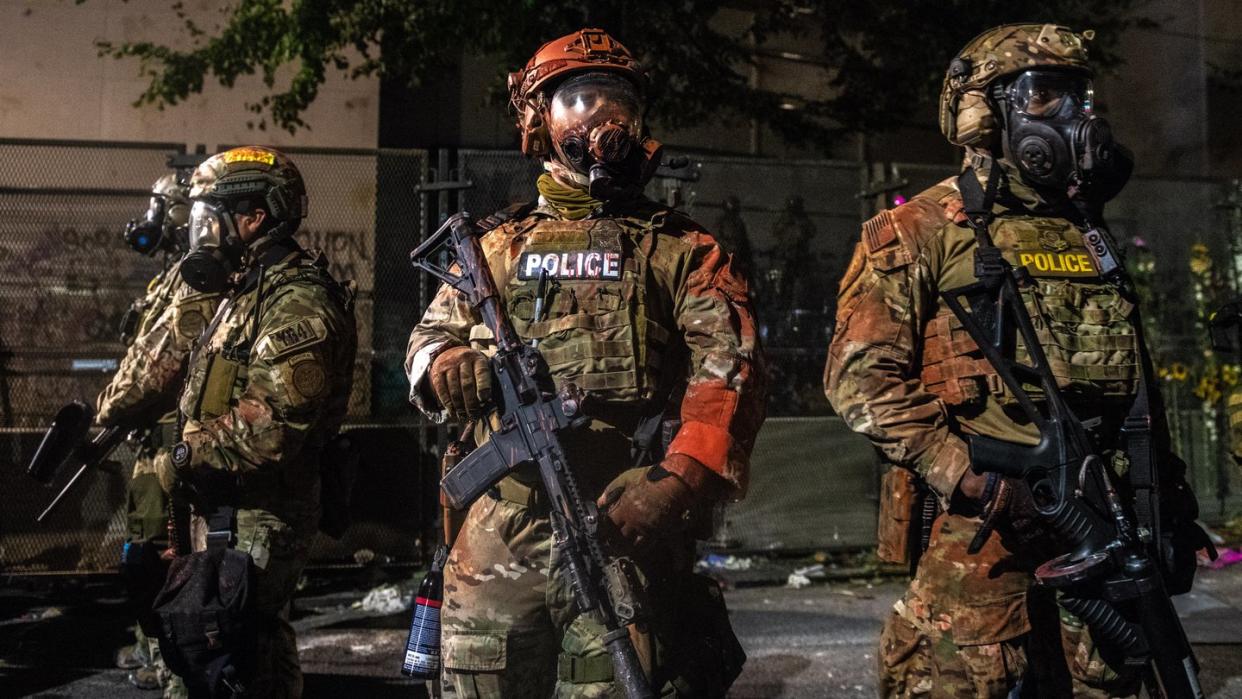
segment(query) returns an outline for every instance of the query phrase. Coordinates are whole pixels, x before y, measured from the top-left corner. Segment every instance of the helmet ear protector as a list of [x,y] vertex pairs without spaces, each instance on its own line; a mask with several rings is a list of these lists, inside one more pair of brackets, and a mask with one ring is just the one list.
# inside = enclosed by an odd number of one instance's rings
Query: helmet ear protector
[[997,144],[1000,127],[996,100],[1003,96],[1003,89],[999,89],[998,81],[994,81],[987,89],[959,89],[960,85],[970,78],[973,71],[973,63],[969,58],[958,56],[951,61],[942,93],[940,112],[940,124],[942,132],[950,143],[959,146],[987,147]]
[[[547,97],[541,90],[532,95],[511,101],[511,108],[516,111],[519,131],[521,135],[520,149],[525,156],[540,158],[550,154],[550,136],[545,118]],[[510,92],[515,95],[520,93],[524,76],[523,70],[509,73],[508,84]]]

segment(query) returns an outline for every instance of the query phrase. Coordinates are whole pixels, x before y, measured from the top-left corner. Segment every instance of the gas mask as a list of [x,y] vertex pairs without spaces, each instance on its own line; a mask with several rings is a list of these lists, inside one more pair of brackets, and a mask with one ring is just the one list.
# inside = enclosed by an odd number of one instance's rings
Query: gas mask
[[568,176],[586,187],[593,198],[606,200],[638,195],[659,165],[662,147],[658,142],[644,135],[641,99],[631,81],[605,72],[592,72],[569,78],[553,92],[548,109],[548,127],[556,159],[568,172]]
[[184,281],[195,290],[206,293],[222,293],[228,289],[231,277],[239,270],[246,247],[238,232],[233,214],[221,205],[197,199],[190,208],[189,229],[189,251],[182,261],[180,269]]
[[1101,204],[1117,194],[1128,179],[1134,165],[1128,150],[1115,142],[1108,121],[1093,114],[1093,93],[1090,77],[1080,73],[1051,70],[1029,70],[1020,74],[1004,91],[1003,101],[1007,106],[1005,147],[1008,156],[1021,172],[1023,180],[1034,186],[1068,194],[1072,198],[1085,198]]
[[167,250],[185,249],[185,238],[187,231],[187,205],[179,201],[170,201],[164,195],[151,196],[148,210],[141,219],[133,219],[129,221],[123,233],[123,239],[132,249],[141,254],[151,255],[162,249]]

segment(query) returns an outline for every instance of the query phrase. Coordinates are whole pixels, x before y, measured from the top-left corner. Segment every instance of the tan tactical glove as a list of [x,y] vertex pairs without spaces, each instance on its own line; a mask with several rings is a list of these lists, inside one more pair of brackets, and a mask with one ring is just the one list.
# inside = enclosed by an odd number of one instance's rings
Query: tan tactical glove
[[459,346],[445,350],[435,357],[430,368],[431,387],[436,398],[453,419],[460,420],[480,417],[491,398],[492,380],[488,360],[482,353],[469,347]]
[[661,465],[641,471],[626,471],[607,487],[597,503],[606,517],[604,529],[606,535],[634,551],[640,551],[678,528],[689,509],[702,500],[719,498],[724,489],[724,480],[692,458],[681,454],[670,455]]

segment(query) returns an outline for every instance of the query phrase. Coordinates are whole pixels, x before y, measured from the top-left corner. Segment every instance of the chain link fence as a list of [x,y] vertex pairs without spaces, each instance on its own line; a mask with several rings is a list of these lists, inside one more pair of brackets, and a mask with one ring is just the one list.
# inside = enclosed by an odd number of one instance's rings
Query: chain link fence
[[[0,514],[0,570],[17,573],[106,571],[112,569],[124,530],[121,504],[132,453],[120,449],[110,470],[92,471],[60,510],[42,526],[32,520],[52,493],[20,474],[54,411],[70,398],[93,400],[123,353],[116,331],[120,316],[164,262],[132,254],[119,239],[125,222],[145,210],[148,190],[179,145],[0,140],[0,361],[0,463],[12,484]],[[877,460],[869,444],[832,415],[820,384],[834,317],[836,287],[866,218],[956,173],[953,166],[755,159],[673,152],[674,168],[662,168],[647,193],[689,212],[749,267],[765,347],[774,375],[768,420],[756,446],[749,498],[726,509],[715,544],[749,550],[799,550],[872,545],[877,504]],[[448,431],[424,423],[410,406],[403,363],[406,340],[434,289],[408,265],[408,252],[453,211],[464,209],[479,217],[534,196],[539,165],[513,151],[449,151],[286,149],[306,176],[311,209],[299,239],[328,253],[335,276],[358,284],[359,355],[348,423],[364,453],[354,501],[355,523],[339,542],[320,536],[312,556],[318,566],[374,560],[401,563],[419,560],[436,527],[438,454]],[[1220,181],[1137,179],[1109,208],[1112,229],[1126,245],[1147,299],[1148,318],[1169,401],[1174,438],[1210,518],[1220,519],[1240,510],[1231,486],[1238,476],[1228,452],[1222,402],[1238,379],[1223,368],[1236,359],[1207,354],[1203,320],[1213,305],[1231,297],[1232,269],[1203,270],[1204,261],[1225,260],[1231,234]]]
[[[88,471],[59,509],[40,525],[33,518],[71,474],[60,474],[51,488],[40,487],[22,473],[55,410],[72,399],[93,403],[124,352],[117,330],[123,313],[169,259],[136,255],[120,239],[125,223],[145,212],[152,182],[169,171],[168,157],[186,151],[180,144],[0,140],[0,376],[0,464],[11,486],[0,512],[0,570],[16,573],[89,572],[113,570],[124,534],[124,490],[134,456],[128,446],[118,449],[105,469]],[[419,190],[428,170],[424,151],[311,149],[286,149],[306,178],[311,211],[297,237],[305,247],[322,249],[331,261],[334,276],[356,282],[359,350],[346,430],[358,433],[363,463],[355,494],[355,523],[339,542],[320,536],[311,555],[317,563],[351,562],[359,551],[365,558],[409,562],[422,555],[422,526],[433,516],[434,503],[422,498],[435,471],[424,437],[424,427],[406,400],[408,388],[401,365],[406,336],[426,303],[406,255],[425,234],[426,202]]]

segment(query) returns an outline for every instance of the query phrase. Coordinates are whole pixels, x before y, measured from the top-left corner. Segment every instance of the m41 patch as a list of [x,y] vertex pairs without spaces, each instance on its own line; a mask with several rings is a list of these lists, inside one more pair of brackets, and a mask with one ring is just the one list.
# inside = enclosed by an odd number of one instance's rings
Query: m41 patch
[[622,273],[622,254],[617,251],[591,250],[579,250],[562,252],[524,252],[519,258],[518,279],[523,280],[538,279],[545,270],[550,278],[561,280],[620,280]]
[[323,319],[316,317],[299,319],[280,327],[264,335],[256,344],[256,351],[258,356],[270,359],[309,347],[327,338],[327,331]]

